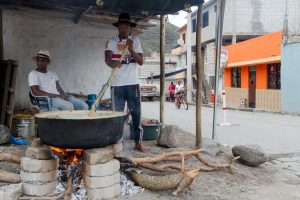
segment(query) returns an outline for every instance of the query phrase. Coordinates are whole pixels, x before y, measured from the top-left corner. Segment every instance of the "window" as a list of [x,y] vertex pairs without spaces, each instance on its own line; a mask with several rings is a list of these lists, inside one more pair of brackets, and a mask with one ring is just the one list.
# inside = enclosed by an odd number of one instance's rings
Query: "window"
[[192,20],[192,32],[196,32],[197,28],[197,22],[196,18]]
[[203,13],[202,26],[202,28],[204,28],[208,26],[209,24],[209,12],[207,11]]
[[232,68],[231,71],[231,87],[240,88],[241,86],[241,68]]
[[186,33],[182,34],[182,39],[184,42],[185,45],[186,41],[186,34],[184,34]]
[[281,73],[280,72],[281,64],[277,63],[279,64],[269,64],[268,67],[268,75],[267,73],[268,79],[268,89],[280,89],[281,87],[280,77]]

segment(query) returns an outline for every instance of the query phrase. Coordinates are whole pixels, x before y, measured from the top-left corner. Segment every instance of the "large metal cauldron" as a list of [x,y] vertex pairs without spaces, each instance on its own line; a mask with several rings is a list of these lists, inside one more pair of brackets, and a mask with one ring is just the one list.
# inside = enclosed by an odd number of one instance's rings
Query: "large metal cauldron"
[[36,114],[35,116],[38,129],[38,134],[41,140],[44,144],[60,148],[77,149],[84,149],[102,147],[115,143],[121,139],[123,134],[124,122],[128,114],[122,112],[104,111],[97,111],[90,116],[88,115],[90,111],[52,111]]

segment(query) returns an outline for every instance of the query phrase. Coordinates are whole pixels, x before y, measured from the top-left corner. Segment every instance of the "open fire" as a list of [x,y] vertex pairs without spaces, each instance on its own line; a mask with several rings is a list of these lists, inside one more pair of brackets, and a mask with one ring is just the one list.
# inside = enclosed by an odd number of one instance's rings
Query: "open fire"
[[[82,169],[82,158],[84,150],[85,149],[65,149],[49,146],[49,147],[53,152],[59,159],[59,175],[58,180],[59,182],[66,192],[65,193],[65,197],[68,196],[72,199],[77,199],[79,196],[79,199],[85,195],[85,189],[83,192],[82,185],[82,180],[83,176]],[[75,198],[71,198],[72,195]]]
[[82,149],[65,149],[49,146],[50,149],[57,154],[63,163],[68,164],[76,165],[77,164],[81,161],[82,155],[84,150]]

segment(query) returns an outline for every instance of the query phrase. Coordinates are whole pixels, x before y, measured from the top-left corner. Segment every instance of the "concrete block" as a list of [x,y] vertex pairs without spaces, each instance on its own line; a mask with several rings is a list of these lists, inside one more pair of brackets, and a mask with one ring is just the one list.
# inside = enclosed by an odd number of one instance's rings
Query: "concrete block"
[[117,154],[123,151],[123,146],[122,142],[118,143],[117,143],[107,146],[108,148],[112,148],[115,154]]
[[115,185],[104,188],[98,189],[93,189],[86,187],[88,199],[91,200],[98,200],[107,199],[111,199],[119,195],[121,190],[120,184],[115,184]]
[[23,192],[22,191],[22,184],[20,183],[18,184],[11,184],[6,186],[2,186],[0,189],[0,200],[18,200],[20,196],[21,196]]
[[120,164],[118,160],[114,159],[104,164],[90,165],[85,162],[83,162],[83,170],[86,175],[91,176],[106,176],[114,174],[119,171],[120,167]]
[[93,149],[85,150],[83,156],[83,160],[87,163],[91,165],[99,164],[103,164],[108,162],[112,160],[113,160],[114,156],[114,152],[112,148],[97,148]]
[[85,186],[86,186],[92,189],[101,188],[103,188],[108,187],[117,184],[121,183],[120,182],[120,174],[118,171],[117,173],[107,176],[98,177],[94,176],[91,177],[91,176],[84,175],[83,178]]
[[30,146],[33,147],[42,147],[43,145],[43,144],[40,139],[41,138],[36,138],[33,140],[32,141]]
[[52,182],[39,184],[37,183],[22,183],[23,187],[23,193],[30,196],[43,196],[51,193],[55,190],[57,182],[58,181],[54,181]]
[[113,149],[115,153],[119,153],[123,151],[123,143],[121,142],[119,143],[112,144]]
[[39,160],[26,157],[22,157],[21,160],[21,169],[24,171],[28,172],[39,173],[51,171],[58,169],[58,158],[54,158],[49,160]]
[[53,155],[51,150],[47,147],[46,146],[42,147],[33,147],[29,146],[26,151],[26,156],[30,158],[41,160],[47,160],[53,158]]
[[21,174],[20,172],[21,177],[21,181],[23,182],[32,183],[36,182],[43,183],[51,182],[57,180],[58,174],[58,170],[55,170],[43,173],[34,173],[28,172],[21,170]]

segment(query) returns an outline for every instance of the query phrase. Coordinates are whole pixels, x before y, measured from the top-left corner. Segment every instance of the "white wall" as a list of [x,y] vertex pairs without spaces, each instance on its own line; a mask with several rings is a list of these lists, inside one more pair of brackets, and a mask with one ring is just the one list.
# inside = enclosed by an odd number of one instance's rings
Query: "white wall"
[[[91,93],[98,93],[102,86],[106,81],[110,73],[110,69],[106,65],[104,61],[104,50],[105,42],[112,36],[118,34],[112,25],[107,25],[91,23],[81,20],[78,24],[74,24],[72,20],[73,15],[68,15],[59,13],[54,15],[53,12],[32,10],[25,10],[21,11],[4,9],[3,14],[4,48],[4,58],[19,60],[19,72],[17,80],[16,97],[16,106],[24,107],[30,105],[28,94],[29,89],[27,81],[27,77],[29,72],[36,67],[32,57],[41,49],[49,49],[52,59],[49,70],[56,72],[65,91],[74,92],[82,92],[86,94]],[[105,95],[109,97],[109,92]]]
[[[226,35],[260,35],[278,31],[283,29],[284,16],[285,12],[285,0],[226,0],[223,34]],[[288,21],[289,31],[291,35],[300,34],[300,0],[288,0],[287,8],[288,6]],[[203,6],[203,13],[209,10],[209,26],[202,29],[202,42],[206,42],[215,38],[215,32],[216,14],[214,11],[214,7],[217,1],[215,0],[211,0]],[[192,33],[192,45],[196,45],[195,38],[195,33]],[[194,11],[192,15],[191,20],[196,19],[196,11]],[[188,29],[190,31],[193,29]]]

